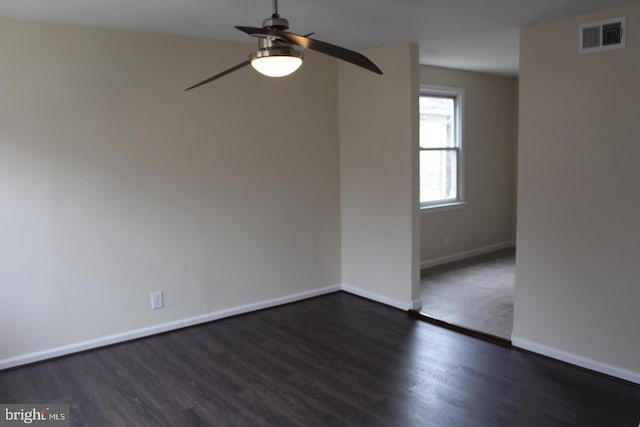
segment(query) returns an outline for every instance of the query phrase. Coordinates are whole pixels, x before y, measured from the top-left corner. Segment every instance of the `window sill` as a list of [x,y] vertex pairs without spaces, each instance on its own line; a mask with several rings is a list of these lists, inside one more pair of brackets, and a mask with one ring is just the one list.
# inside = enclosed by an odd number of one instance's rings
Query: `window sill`
[[420,207],[421,214],[439,213],[448,211],[459,210],[464,208],[467,202],[451,202],[449,203],[445,203],[427,206]]

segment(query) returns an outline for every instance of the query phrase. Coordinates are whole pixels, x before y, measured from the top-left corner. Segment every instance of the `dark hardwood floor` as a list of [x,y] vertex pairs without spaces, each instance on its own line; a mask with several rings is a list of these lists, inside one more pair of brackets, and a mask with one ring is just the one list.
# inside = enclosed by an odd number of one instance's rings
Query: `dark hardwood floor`
[[417,320],[403,312],[344,293],[334,294],[45,362],[0,372],[0,403],[70,403],[72,426],[139,426],[150,425],[187,426],[288,426],[319,426],[338,425],[361,426],[637,426],[640,419],[640,387],[527,353],[494,345]]

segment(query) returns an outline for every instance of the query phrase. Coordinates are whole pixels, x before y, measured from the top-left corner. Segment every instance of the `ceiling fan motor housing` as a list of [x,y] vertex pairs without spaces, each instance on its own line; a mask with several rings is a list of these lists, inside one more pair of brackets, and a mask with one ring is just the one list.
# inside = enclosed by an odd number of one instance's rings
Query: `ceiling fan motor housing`
[[[289,56],[303,58],[303,53],[295,48],[292,44],[275,37],[267,37],[258,37],[258,51],[250,54],[250,58],[252,59],[270,56]],[[271,29],[284,30],[288,28],[288,21],[285,19],[277,17],[273,17],[263,22],[263,27]],[[276,20],[279,22],[270,22]]]
[[250,58],[252,59],[270,56],[289,56],[303,58],[303,53],[300,51],[295,49],[291,44],[272,38],[265,37],[258,39],[259,48],[258,51],[250,54]]
[[276,14],[275,14],[268,18],[263,21],[263,28],[268,28],[278,30],[285,30],[289,29],[289,23],[287,19],[283,18]]

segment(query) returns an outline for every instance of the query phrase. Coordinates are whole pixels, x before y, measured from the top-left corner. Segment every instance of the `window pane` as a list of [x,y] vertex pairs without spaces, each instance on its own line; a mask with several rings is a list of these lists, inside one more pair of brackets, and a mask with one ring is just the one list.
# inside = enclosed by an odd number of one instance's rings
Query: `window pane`
[[455,117],[455,102],[453,97],[442,97],[420,96],[419,100],[420,122],[420,146],[424,148],[455,147],[454,123]]
[[457,199],[457,151],[453,150],[431,150],[427,151],[420,151],[420,204],[436,201],[449,200],[453,200]]

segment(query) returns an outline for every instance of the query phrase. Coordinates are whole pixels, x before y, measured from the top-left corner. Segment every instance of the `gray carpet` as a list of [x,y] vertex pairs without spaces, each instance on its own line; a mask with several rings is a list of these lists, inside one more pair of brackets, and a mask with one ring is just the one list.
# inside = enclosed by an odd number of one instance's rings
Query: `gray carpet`
[[515,278],[515,249],[511,248],[423,270],[421,276],[422,313],[445,322],[494,335],[503,338],[510,339],[513,326],[513,313]]

